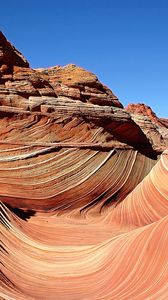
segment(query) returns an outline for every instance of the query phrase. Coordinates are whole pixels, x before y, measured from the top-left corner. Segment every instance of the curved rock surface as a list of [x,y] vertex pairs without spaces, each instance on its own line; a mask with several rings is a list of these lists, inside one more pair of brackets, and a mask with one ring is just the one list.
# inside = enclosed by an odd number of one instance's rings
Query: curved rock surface
[[32,69],[24,58],[6,39],[1,32],[0,37],[0,184],[1,206],[1,273],[0,298],[7,300],[42,300],[49,299],[88,300],[92,299],[103,300],[128,300],[161,299],[166,300],[168,296],[168,188],[167,119],[158,119],[146,105],[131,105],[124,109],[118,98],[91,73],[74,65],[60,66],[44,69]]

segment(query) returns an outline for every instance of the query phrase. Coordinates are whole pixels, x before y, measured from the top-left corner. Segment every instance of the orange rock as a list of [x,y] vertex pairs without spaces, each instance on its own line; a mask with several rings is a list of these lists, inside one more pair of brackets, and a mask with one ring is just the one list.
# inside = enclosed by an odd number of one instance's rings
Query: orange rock
[[1,240],[1,270],[0,299],[27,300],[61,300],[65,299],[72,300],[82,299],[113,300],[122,299],[127,300],[168,299],[167,281],[168,277],[168,203],[168,153],[166,149],[168,144],[167,119],[158,119],[151,109],[143,104],[131,105],[124,109],[118,98],[91,73],[74,65],[60,66],[44,69],[31,69],[24,58],[6,39],[1,32],[0,37],[0,152]]

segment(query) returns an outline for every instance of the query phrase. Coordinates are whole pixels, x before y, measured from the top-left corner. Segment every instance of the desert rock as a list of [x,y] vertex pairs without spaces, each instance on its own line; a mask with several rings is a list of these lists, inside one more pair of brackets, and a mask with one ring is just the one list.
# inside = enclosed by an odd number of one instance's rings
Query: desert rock
[[94,299],[101,300],[134,299],[138,300],[151,299],[167,299],[168,259],[168,195],[167,191],[168,181],[167,119],[160,119],[144,104],[129,106],[125,109],[113,92],[101,83],[95,75],[75,65],[59,66],[37,69],[31,68],[22,54],[11,45],[1,32],[0,37],[0,184],[1,206],[1,282],[0,295],[1,299],[34,300],[76,300],[89,300]]

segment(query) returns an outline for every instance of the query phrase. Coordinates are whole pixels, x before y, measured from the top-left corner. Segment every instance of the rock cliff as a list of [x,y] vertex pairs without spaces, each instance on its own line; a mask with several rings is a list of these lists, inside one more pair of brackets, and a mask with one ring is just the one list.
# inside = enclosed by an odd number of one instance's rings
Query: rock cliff
[[31,300],[42,299],[57,300],[94,299],[100,300],[121,299],[167,299],[168,295],[167,285],[168,271],[168,243],[167,239],[168,223],[167,188],[168,184],[167,119],[159,119],[150,108],[142,104],[136,105],[132,104],[125,108],[111,90],[101,83],[95,75],[75,65],[59,66],[49,68],[33,69],[19,51],[7,41],[4,35],[0,32],[0,171],[1,223],[2,242],[1,247],[1,261],[2,265],[0,297],[4,299]]

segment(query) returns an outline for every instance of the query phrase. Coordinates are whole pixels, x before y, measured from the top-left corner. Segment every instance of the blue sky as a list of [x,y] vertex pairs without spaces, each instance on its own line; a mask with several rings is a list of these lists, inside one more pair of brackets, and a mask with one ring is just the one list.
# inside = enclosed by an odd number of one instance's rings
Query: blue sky
[[165,0],[61,0],[10,0],[1,2],[1,7],[0,28],[6,36],[24,55],[28,60],[31,66],[35,68],[74,63],[91,71],[118,96],[121,102],[125,105],[129,103],[145,103],[151,106],[158,116],[163,117],[168,117],[168,1]]

